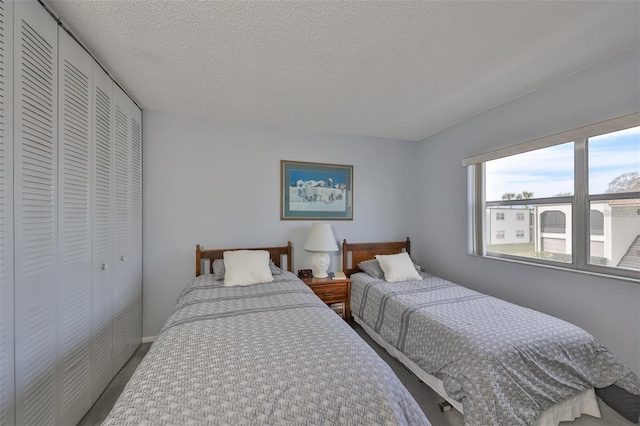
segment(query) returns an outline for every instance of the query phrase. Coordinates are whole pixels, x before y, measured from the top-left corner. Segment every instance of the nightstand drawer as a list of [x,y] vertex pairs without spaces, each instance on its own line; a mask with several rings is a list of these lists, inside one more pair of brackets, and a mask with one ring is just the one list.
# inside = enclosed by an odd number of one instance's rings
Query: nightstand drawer
[[322,299],[325,303],[329,303],[343,301],[347,296],[348,289],[346,283],[339,283],[335,284],[328,284],[314,285],[312,289],[316,295]]
[[343,318],[349,322],[351,318],[350,303],[350,292],[351,280],[348,278],[333,279],[303,278],[302,281],[325,303],[329,305],[335,303],[343,303]]

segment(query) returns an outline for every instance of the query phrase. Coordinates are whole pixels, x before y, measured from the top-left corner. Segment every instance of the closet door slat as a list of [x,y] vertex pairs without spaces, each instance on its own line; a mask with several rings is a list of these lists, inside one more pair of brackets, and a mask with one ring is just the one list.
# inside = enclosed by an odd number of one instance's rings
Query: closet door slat
[[14,307],[13,256],[13,34],[12,30],[13,14],[13,2],[0,0],[0,426],[15,424],[14,401]]
[[14,133],[14,216],[15,247],[14,252],[15,304],[15,378],[16,424],[53,424],[59,422],[57,384],[59,380],[57,340],[58,327],[60,323],[57,290],[59,280],[57,226],[57,85],[58,33],[57,24],[36,1],[14,1]]
[[120,88],[114,85],[113,89],[114,95],[114,171],[113,188],[114,192],[113,205],[113,289],[114,367],[117,371],[124,365],[131,355],[130,325],[131,305],[130,265],[132,260],[130,256],[129,244],[130,240],[130,142],[131,138],[130,121],[130,100]]
[[114,375],[113,351],[112,300],[112,236],[113,216],[112,212],[113,184],[113,106],[112,80],[95,62],[93,68],[94,107],[93,114],[94,153],[93,160],[93,282],[93,335],[92,362],[93,385],[92,400],[95,401]]
[[130,328],[131,350],[132,354],[141,342],[142,334],[142,212],[142,141],[141,112],[134,102],[130,100],[131,114],[131,174],[130,178],[131,186],[130,226],[130,246],[132,261],[130,268],[131,292],[131,307]]
[[92,277],[91,236],[92,232],[91,189],[93,154],[92,132],[93,98],[92,88],[93,60],[64,30],[59,29],[58,86],[59,133],[58,142],[58,253],[59,257],[58,304],[60,308],[58,330],[58,344],[60,356],[60,380],[59,387],[60,419],[62,424],[76,424],[92,404],[91,398],[90,349],[92,329]]

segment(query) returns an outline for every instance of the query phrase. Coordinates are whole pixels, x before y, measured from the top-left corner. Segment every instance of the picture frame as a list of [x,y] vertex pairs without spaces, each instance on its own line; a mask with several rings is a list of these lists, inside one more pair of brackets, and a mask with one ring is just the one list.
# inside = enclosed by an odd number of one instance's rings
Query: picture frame
[[281,201],[280,206],[281,220],[353,220],[353,166],[336,164],[306,162],[281,160]]

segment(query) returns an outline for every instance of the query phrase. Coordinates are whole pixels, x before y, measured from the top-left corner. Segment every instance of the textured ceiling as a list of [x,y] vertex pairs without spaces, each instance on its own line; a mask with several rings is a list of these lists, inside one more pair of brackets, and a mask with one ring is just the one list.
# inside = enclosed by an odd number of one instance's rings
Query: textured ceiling
[[182,1],[146,0],[126,1],[44,0],[143,108],[156,110],[343,133],[419,140],[471,117],[593,65],[640,44],[640,2],[634,1],[317,1]]

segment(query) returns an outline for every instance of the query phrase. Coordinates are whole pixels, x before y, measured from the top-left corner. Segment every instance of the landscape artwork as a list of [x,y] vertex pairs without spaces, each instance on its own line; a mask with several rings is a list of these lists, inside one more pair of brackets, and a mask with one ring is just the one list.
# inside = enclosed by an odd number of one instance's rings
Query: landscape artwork
[[291,161],[281,160],[281,220],[353,220],[353,166],[345,165]]

